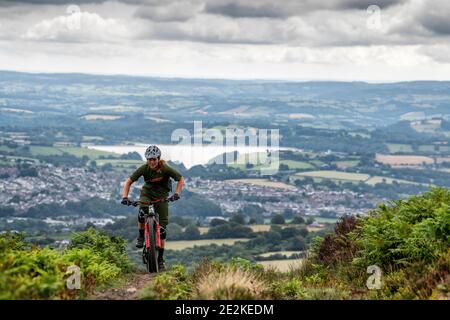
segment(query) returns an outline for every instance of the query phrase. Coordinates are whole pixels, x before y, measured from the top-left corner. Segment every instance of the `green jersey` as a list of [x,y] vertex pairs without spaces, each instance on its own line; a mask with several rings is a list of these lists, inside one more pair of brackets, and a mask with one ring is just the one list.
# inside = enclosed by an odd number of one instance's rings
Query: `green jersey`
[[151,200],[161,199],[159,198],[167,197],[171,188],[171,183],[170,178],[172,178],[176,181],[180,180],[182,176],[179,172],[169,166],[165,163],[159,168],[154,170],[149,167],[148,164],[144,164],[131,174],[130,179],[134,182],[138,180],[142,175],[145,182],[141,190],[141,199],[144,198]]

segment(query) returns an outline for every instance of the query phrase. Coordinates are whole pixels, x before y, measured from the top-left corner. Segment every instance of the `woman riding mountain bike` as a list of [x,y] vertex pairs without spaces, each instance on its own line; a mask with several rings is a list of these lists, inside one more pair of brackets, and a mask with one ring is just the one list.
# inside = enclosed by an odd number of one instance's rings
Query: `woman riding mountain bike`
[[[146,150],[145,155],[147,162],[132,173],[128,179],[124,183],[122,204],[130,206],[131,202],[128,198],[129,191],[132,184],[142,176],[145,182],[140,192],[138,222],[139,233],[136,244],[136,248],[142,248],[144,244],[145,220],[145,216],[149,211],[149,203],[162,198],[167,198],[171,189],[171,178],[178,182],[176,188],[175,192],[171,197],[172,201],[180,199],[181,190],[184,184],[184,179],[182,175],[174,169],[169,166],[165,161],[161,159],[161,150],[155,145],[151,145]],[[159,216],[161,246],[158,250],[158,264],[159,270],[165,269],[164,261],[163,257],[165,244],[165,240],[167,236],[166,227],[169,222],[168,217],[168,202],[159,202],[153,205]]]

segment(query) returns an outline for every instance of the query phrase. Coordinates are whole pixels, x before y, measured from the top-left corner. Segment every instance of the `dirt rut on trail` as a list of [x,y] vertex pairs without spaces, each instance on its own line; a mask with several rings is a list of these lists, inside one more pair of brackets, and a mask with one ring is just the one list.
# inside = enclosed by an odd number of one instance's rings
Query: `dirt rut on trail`
[[138,300],[137,294],[156,274],[142,273],[138,273],[134,276],[122,286],[118,288],[109,288],[104,291],[97,293],[90,297],[90,299],[97,300]]

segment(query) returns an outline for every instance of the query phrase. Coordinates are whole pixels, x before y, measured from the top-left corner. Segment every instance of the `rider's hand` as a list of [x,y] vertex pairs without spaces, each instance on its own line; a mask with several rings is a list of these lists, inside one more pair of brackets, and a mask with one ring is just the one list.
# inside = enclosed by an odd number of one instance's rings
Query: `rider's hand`
[[129,206],[130,204],[131,206],[131,201],[126,197],[124,197],[121,202],[121,204]]
[[177,193],[175,193],[170,197],[171,201],[175,201],[180,199],[180,195]]

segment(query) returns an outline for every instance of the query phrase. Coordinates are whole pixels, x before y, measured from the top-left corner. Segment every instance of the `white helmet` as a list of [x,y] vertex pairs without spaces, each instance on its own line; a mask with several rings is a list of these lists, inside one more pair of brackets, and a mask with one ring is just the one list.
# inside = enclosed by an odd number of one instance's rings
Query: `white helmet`
[[146,149],[145,154],[146,159],[159,158],[161,155],[161,150],[155,145],[151,145]]

